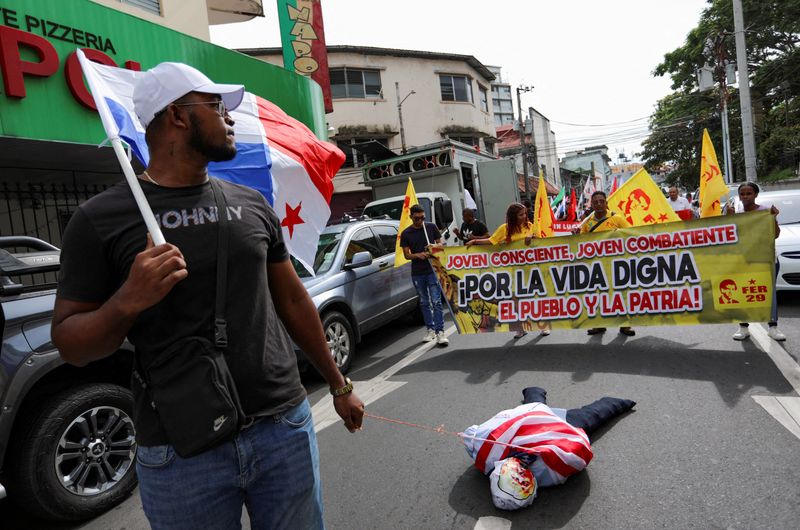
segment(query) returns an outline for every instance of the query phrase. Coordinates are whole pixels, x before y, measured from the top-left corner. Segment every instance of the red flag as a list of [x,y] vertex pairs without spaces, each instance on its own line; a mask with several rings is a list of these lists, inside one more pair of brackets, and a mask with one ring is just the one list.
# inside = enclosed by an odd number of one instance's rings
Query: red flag
[[612,187],[611,194],[612,194],[617,191],[618,185],[618,177],[615,176],[614,179]]
[[575,190],[574,188],[571,190],[569,207],[568,208],[566,221],[577,221],[576,210],[577,212],[577,202],[576,197]]

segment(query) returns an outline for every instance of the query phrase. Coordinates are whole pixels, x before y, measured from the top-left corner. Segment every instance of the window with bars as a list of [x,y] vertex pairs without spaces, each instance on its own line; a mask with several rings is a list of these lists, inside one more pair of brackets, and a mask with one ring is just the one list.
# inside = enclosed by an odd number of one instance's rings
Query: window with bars
[[468,76],[448,75],[439,75],[440,79],[441,97],[443,101],[448,101],[473,102],[471,80]]
[[161,15],[161,0],[119,0],[121,3],[138,7],[144,10],[157,15]]
[[333,99],[352,98],[356,98],[371,99],[382,98],[382,88],[379,70],[370,70],[344,67],[342,68],[331,68],[330,72],[331,94]]

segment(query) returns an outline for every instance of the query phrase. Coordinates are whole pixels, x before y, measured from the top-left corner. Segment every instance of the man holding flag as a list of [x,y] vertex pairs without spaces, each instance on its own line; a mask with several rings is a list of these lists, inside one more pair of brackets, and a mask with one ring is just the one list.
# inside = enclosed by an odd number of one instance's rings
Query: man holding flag
[[[335,408],[351,432],[361,428],[363,404],[334,364],[315,308],[289,260],[279,219],[262,194],[246,186],[221,181],[208,174],[208,163],[232,160],[237,154],[231,112],[242,102],[244,89],[239,85],[219,85],[186,64],[163,63],[137,77],[132,94],[136,116],[143,127],[150,159],[146,170],[130,187],[120,183],[78,207],[64,234],[59,283],[51,335],[65,361],[81,366],[115,353],[126,337],[135,345],[136,382],[133,386],[138,448],[137,471],[144,510],[153,528],[237,528],[245,502],[253,528],[289,527],[323,528],[317,445],[305,391],[300,381],[290,336],[301,347],[330,384]],[[219,346],[219,326],[215,330],[218,239],[227,240],[227,274],[220,274],[226,284],[224,308],[226,344],[224,356],[247,423],[217,445],[193,456],[180,456],[167,434],[176,418],[153,406],[155,388],[147,378],[148,370],[166,357],[161,354],[181,341],[193,337],[209,338]],[[139,214],[133,196],[140,183],[167,243],[155,245]],[[221,416],[214,423],[215,432],[229,418]],[[96,104],[104,103],[92,84]],[[201,399],[205,388],[190,389]]]
[[[412,204],[409,209],[411,224],[400,233],[400,244],[405,259],[411,261],[411,270],[412,280],[420,300],[420,305],[427,331],[422,341],[427,342],[435,341],[437,345],[446,346],[450,343],[444,332],[444,321],[442,305],[442,291],[436,274],[429,262],[430,255],[430,244],[441,244],[441,234],[434,223],[425,222],[425,210],[418,204]],[[413,186],[409,180],[410,189],[413,193]]]

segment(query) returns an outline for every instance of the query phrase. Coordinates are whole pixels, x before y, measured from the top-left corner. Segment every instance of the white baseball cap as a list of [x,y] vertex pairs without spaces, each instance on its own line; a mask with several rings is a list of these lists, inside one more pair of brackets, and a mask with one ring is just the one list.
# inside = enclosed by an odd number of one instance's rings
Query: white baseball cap
[[163,110],[170,104],[190,92],[196,92],[220,95],[228,111],[232,111],[239,106],[243,98],[244,90],[244,85],[222,84],[215,84],[206,76],[195,68],[182,63],[164,62],[148,70],[140,76],[133,90],[133,97],[134,109],[142,125],[146,128],[158,113]]

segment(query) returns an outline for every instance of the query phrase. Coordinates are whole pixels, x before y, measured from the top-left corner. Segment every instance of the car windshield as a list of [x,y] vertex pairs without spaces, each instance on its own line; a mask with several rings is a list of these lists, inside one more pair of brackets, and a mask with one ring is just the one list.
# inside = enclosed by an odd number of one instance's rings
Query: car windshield
[[[390,219],[399,220],[402,212],[403,203],[403,199],[379,204],[370,205],[362,212],[369,217],[374,219],[384,215],[388,215]],[[431,201],[427,198],[420,198],[419,202],[425,211],[427,220],[431,220]]]
[[777,220],[780,225],[787,224],[793,224],[800,223],[800,192],[791,194],[783,194],[775,196],[762,195],[756,199],[756,203],[766,206],[775,206],[779,211]]
[[[316,275],[325,273],[331,268],[346,226],[346,225],[330,227],[320,235],[313,266]],[[300,278],[310,277],[311,275],[301,263],[297,259],[292,256],[291,261],[297,273]]]
[[[779,211],[777,219],[779,225],[794,224],[800,223],[800,190],[799,192],[774,194],[769,192],[762,193],[756,199],[756,203],[762,206],[770,207],[774,205]],[[733,206],[737,212],[741,212],[743,207],[737,195],[728,204]]]

